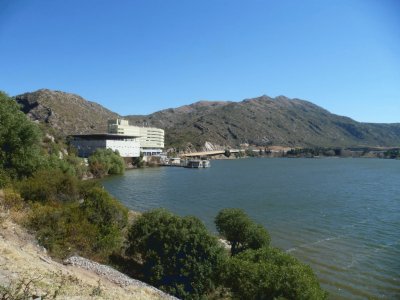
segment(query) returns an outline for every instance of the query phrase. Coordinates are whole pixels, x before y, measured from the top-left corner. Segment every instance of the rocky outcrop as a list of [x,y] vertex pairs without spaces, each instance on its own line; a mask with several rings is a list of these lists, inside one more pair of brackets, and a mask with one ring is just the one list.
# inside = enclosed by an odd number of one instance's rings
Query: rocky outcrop
[[86,100],[78,95],[56,91],[44,89],[31,93],[26,93],[15,97],[16,101],[21,105],[21,110],[29,116],[33,120],[48,124],[59,132],[64,135],[83,133],[94,133],[105,132],[107,129],[107,120],[118,117],[118,115],[96,103]]

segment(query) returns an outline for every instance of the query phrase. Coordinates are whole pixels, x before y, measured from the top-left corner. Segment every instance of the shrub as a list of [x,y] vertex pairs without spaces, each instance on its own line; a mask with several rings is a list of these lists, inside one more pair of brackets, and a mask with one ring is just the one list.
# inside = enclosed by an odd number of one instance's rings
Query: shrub
[[29,227],[36,231],[36,236],[40,244],[46,248],[54,256],[60,258],[64,258],[73,253],[77,253],[81,255],[92,257],[95,253],[93,246],[99,233],[95,225],[90,223],[83,212],[80,208],[78,203],[61,204],[59,203],[47,203],[45,204],[35,203],[32,207],[28,223]]
[[316,299],[314,300],[326,299],[327,293],[321,289],[317,279],[310,267],[301,263],[292,256],[274,248],[265,247],[257,250],[247,250],[231,258],[225,274],[225,283],[231,290],[235,299],[272,299],[282,298],[287,299]]
[[4,198],[3,205],[5,209],[12,209],[16,211],[20,210],[23,208],[24,204],[23,198],[21,197],[19,193],[18,193],[12,189],[9,188],[4,190]]
[[88,161],[89,165],[89,169],[95,177],[100,178],[105,176],[109,174],[123,174],[125,169],[125,164],[123,159],[122,159],[117,151],[115,152],[110,149],[98,149],[89,157]]
[[4,169],[11,177],[18,178],[22,178],[31,175],[39,166],[43,164],[43,158],[40,144],[41,140],[41,134],[38,126],[29,120],[19,108],[16,102],[4,93],[0,91],[0,169]]
[[11,184],[11,179],[6,171],[0,166],[0,189],[5,187]]
[[124,207],[121,203],[109,195],[111,194],[99,187],[95,187],[88,191],[84,201],[81,206],[82,210],[84,211],[88,219],[91,223],[95,224],[106,231],[107,233],[108,229],[106,228],[114,227],[119,230],[123,228],[127,225],[128,219],[128,209]]
[[122,206],[119,202],[111,197],[108,193],[97,187],[93,187],[89,192],[82,204],[77,201],[66,203],[55,202],[39,203],[33,204],[28,223],[29,227],[34,230],[40,243],[49,250],[51,254],[57,257],[63,258],[73,253],[77,253],[81,255],[99,260],[106,261],[109,255],[115,251],[120,249],[122,245],[122,229],[127,225],[127,209]]
[[58,201],[62,200],[65,201],[78,199],[79,195],[79,188],[80,182],[76,177],[67,173],[63,173],[60,169],[43,169],[45,170],[40,170],[34,173],[32,177],[22,180],[18,185],[21,195],[25,200],[40,201]]
[[231,246],[231,254],[235,255],[247,249],[257,249],[269,245],[270,241],[270,236],[266,229],[262,226],[253,222],[242,209],[228,208],[220,211],[214,220],[218,231],[223,237],[227,239]]
[[203,224],[196,217],[179,217],[163,209],[158,209],[142,214],[131,227],[128,237],[129,246],[127,253],[133,256],[138,256],[143,263],[143,271],[145,280],[167,292],[185,299],[198,299],[214,289],[219,270],[226,254],[215,237],[210,235]]
[[64,155],[62,159],[57,154],[52,154],[48,156],[45,168],[48,169],[59,169],[64,173],[68,173],[69,175],[74,176],[81,179],[85,176],[87,172],[87,168],[85,164],[83,159],[76,156],[72,154]]
[[143,159],[143,153],[140,153],[140,156],[132,159],[132,165],[138,168],[143,168],[145,163]]

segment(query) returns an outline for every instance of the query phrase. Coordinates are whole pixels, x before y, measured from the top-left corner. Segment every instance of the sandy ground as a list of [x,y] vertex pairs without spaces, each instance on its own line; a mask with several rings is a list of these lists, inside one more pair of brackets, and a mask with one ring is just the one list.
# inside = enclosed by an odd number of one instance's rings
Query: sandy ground
[[[19,283],[31,281],[26,292],[29,296],[38,295],[38,296],[48,294],[47,298],[66,299],[171,299],[169,295],[164,294],[154,288],[143,285],[122,287],[93,272],[85,270],[75,266],[61,264],[53,260],[47,255],[46,250],[38,245],[34,237],[28,233],[25,229],[13,221],[13,214],[0,209],[0,287],[7,287],[15,290]],[[0,189],[0,204],[2,199],[2,192]]]

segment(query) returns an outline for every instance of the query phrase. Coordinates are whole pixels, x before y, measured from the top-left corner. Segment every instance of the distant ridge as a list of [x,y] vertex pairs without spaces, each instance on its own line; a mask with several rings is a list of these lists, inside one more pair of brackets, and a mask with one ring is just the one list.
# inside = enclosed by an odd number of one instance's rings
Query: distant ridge
[[[336,115],[310,102],[298,99],[290,99],[284,96],[273,98],[264,95],[260,97],[246,99],[240,102],[220,101],[201,101],[188,105],[162,110],[146,116],[125,116],[132,124],[154,126],[166,129],[166,147],[184,148],[191,147],[201,149],[206,143],[225,147],[235,147],[244,143],[257,146],[267,146],[274,145],[294,147],[398,147],[400,143],[400,123],[392,124],[383,124],[361,123],[346,117]],[[118,117],[117,114],[96,103],[88,101],[77,95],[44,89],[31,93],[26,93],[15,97],[16,101],[22,105],[22,110],[35,120],[49,124],[63,134],[103,132],[106,130],[107,120]]]
[[148,124],[161,127],[166,129],[168,144],[177,147],[183,147],[186,141],[198,148],[203,146],[207,141],[218,145],[235,146],[245,143],[258,146],[276,145],[294,147],[349,147],[368,146],[373,147],[400,146],[400,124],[382,124],[360,123],[346,117],[336,115],[310,102],[298,99],[290,99],[284,96],[273,98],[266,96],[261,97],[246,99],[240,102],[207,102],[203,101],[177,108],[164,110],[145,116],[128,116],[127,118],[134,124]]

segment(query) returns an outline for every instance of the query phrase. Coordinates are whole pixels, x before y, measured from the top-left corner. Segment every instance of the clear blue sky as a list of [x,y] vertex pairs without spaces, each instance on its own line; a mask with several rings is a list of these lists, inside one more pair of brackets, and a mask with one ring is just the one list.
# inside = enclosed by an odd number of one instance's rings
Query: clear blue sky
[[400,122],[400,0],[379,0],[281,1],[253,0],[197,0],[144,0],[140,1],[60,0],[0,0],[0,89],[12,95],[44,88],[76,93],[121,114],[147,114],[164,108],[175,107],[201,100],[228,100],[237,101],[265,94],[271,96],[283,95],[309,100],[337,114],[349,116],[359,121],[372,122]]

